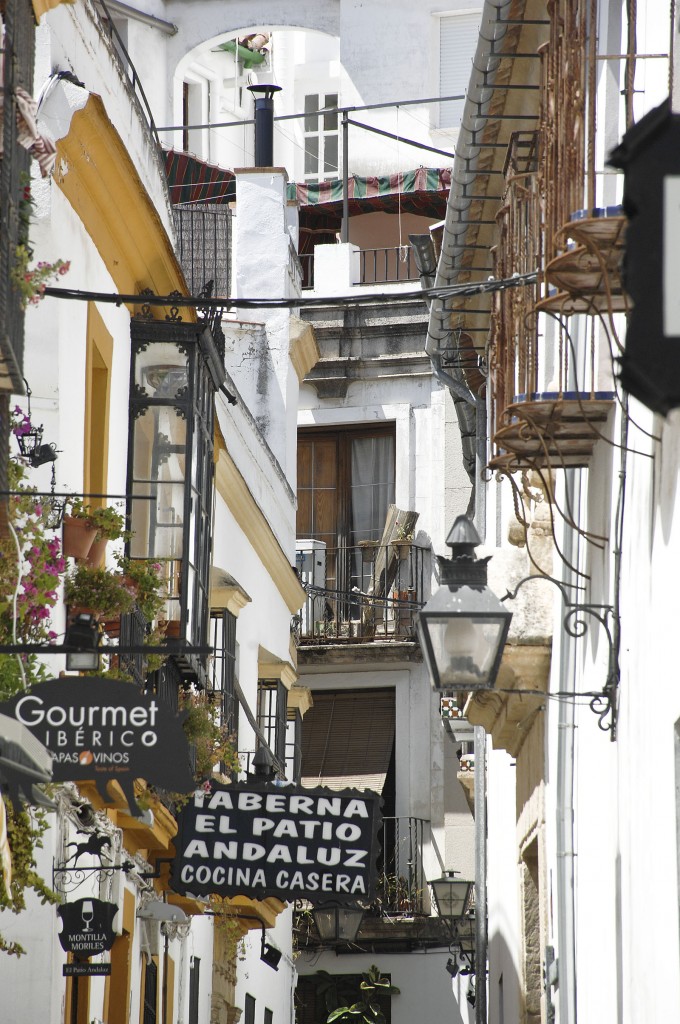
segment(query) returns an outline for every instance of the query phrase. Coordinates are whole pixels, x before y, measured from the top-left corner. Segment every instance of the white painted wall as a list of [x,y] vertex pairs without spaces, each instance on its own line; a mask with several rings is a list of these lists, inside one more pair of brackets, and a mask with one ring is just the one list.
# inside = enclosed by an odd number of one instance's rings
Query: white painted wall
[[[134,27],[129,44],[134,62],[146,69],[144,42],[154,35],[153,71],[149,77],[166,72],[165,103],[160,97],[156,81],[148,91],[158,123],[181,124],[181,81],[203,81],[211,94],[209,119],[213,123],[252,117],[252,103],[235,97],[233,57],[212,52],[219,43],[260,30],[272,35],[268,67],[253,68],[252,80],[273,81],[285,90],[276,97],[276,114],[302,113],[305,95],[338,93],[340,105],[366,105],[439,96],[439,14],[482,9],[479,0],[451,0],[445,5],[430,2],[420,7],[401,0],[391,5],[389,18],[379,0],[360,5],[344,0],[284,5],[275,0],[219,5],[213,0],[188,5],[171,0],[163,4],[146,2],[138,6],[178,25],[177,35],[166,35],[145,26]],[[451,166],[452,158],[422,150],[352,127],[349,136],[350,172],[361,175],[386,173],[418,166]],[[440,129],[438,103],[363,112],[356,119],[451,154],[458,128]],[[226,128],[211,130],[208,141],[192,136],[190,148],[198,155],[226,166],[245,166],[252,151],[252,129]],[[302,123],[290,121],[277,125],[275,137],[275,163],[285,165],[294,181],[304,178]],[[181,147],[181,133],[169,135],[167,144]]]
[[470,1024],[474,1019],[474,1011],[465,998],[469,982],[466,977],[452,979],[446,970],[447,951],[430,950],[405,954],[376,953],[368,957],[350,954],[339,957],[331,953],[309,955],[302,953],[297,962],[300,975],[313,974],[319,969],[334,974],[359,974],[375,963],[383,974],[390,976],[392,984],[400,989],[400,994],[391,996],[391,1017],[393,1024],[410,1024],[417,1020],[447,1021],[453,1024]]
[[[588,574],[574,600],[610,606],[615,596],[616,513],[622,467],[625,471],[625,514],[622,538],[620,687],[617,742],[601,731],[585,697],[575,701],[574,821],[575,877],[574,893],[577,1013],[581,1024],[603,1021],[664,1021],[680,1015],[680,954],[678,904],[678,732],[680,710],[674,637],[679,549],[678,461],[680,454],[680,414],[675,410],[663,421],[632,399],[625,456],[620,450],[622,412],[618,408],[604,429],[607,440],[598,441],[590,468],[574,474],[581,492],[574,512],[580,525],[606,538],[602,549],[574,535],[574,556],[579,568]],[[574,673],[561,671],[570,650],[562,625],[564,609],[556,596],[553,612],[555,635],[551,688],[555,697],[547,705],[546,837],[550,896],[549,941],[556,946],[561,987],[565,987],[567,951],[559,948],[559,917],[571,894],[559,891],[559,873],[565,859],[557,840],[557,817],[565,802],[558,786],[558,754],[569,730],[560,729],[558,694],[566,685],[581,694],[600,691],[607,677],[607,644],[603,629],[590,619],[587,634],[573,643]],[[489,759],[490,1021],[516,1019],[510,1002],[502,1019],[494,1003],[498,976],[504,974],[504,993],[519,965],[520,945],[513,779],[507,756],[494,752]],[[607,153],[625,131],[620,91],[624,64],[602,60],[598,73],[597,203],[621,202],[623,178],[604,166]],[[638,119],[664,99],[668,89],[668,60],[639,57],[635,81],[635,114]],[[667,10],[650,0],[638,4],[637,46],[639,54],[667,54],[670,31]],[[625,4],[615,0],[599,5],[600,52],[626,53],[621,26]],[[502,543],[506,536],[508,494],[490,504],[489,533],[492,537],[498,509]],[[571,318],[568,325],[578,347],[591,329],[590,320]],[[598,370],[607,387],[608,357],[601,332]],[[567,1024],[556,990],[553,994],[559,1024]],[[568,530],[558,518],[557,542],[564,546]],[[614,323],[623,342],[626,324],[617,316]],[[558,500],[564,502],[564,486],[558,481]],[[564,568],[556,558],[557,575]]]

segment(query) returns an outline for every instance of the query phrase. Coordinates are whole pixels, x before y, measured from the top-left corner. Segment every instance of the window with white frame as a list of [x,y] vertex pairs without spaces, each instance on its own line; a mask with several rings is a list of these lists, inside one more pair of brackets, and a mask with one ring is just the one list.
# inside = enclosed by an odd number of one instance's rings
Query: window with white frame
[[[480,20],[480,11],[467,11],[440,17],[440,96],[464,95],[467,91],[479,34]],[[440,103],[439,118],[439,128],[444,129],[457,128],[460,124],[464,107],[464,99]]]
[[[339,171],[339,144],[337,107],[338,101],[338,93],[326,94],[306,94],[304,102],[304,178],[308,181],[320,181],[337,178]],[[318,112],[325,108],[325,112]]]

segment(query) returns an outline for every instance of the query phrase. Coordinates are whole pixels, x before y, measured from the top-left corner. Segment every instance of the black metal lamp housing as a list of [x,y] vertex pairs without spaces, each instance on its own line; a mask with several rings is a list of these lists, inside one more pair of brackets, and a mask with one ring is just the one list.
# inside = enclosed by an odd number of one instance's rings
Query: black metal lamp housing
[[442,878],[429,881],[432,894],[439,917],[447,921],[463,917],[466,912],[474,882],[456,878],[454,872],[446,872]]
[[475,527],[466,516],[458,516],[446,540],[453,554],[450,559],[438,557],[441,586],[418,614],[417,628],[422,651],[434,689],[441,691],[470,691],[493,688],[512,616],[487,585],[487,565],[490,558],[478,559],[474,550],[481,542]]
[[350,905],[345,906],[333,905],[320,905],[312,910],[313,918],[320,938],[324,943],[355,942],[364,916],[364,911],[361,907]]

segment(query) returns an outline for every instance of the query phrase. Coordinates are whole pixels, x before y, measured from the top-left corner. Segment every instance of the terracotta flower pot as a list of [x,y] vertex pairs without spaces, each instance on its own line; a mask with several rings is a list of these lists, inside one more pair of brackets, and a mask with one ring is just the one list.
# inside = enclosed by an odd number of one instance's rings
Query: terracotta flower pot
[[121,619],[120,615],[115,617],[106,617],[101,620],[101,626],[110,639],[116,639],[120,637],[121,625]]
[[176,620],[162,620],[159,624],[165,638],[174,639],[180,637],[180,621],[175,619]]
[[97,531],[83,519],[69,516],[65,516],[63,522],[63,533],[62,546],[63,554],[81,560],[87,558],[94,542]]
[[105,554],[108,538],[103,537],[98,540],[94,540],[86,557],[86,564],[92,568],[100,568],[104,561]]

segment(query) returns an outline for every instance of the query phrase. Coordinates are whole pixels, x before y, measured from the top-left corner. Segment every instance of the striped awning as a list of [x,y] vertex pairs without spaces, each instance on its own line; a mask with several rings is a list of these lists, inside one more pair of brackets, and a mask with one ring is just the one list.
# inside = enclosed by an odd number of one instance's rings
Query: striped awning
[[[414,170],[391,175],[369,177],[351,176],[349,180],[349,216],[378,211],[393,213],[413,213],[436,219],[444,218],[452,170],[420,167]],[[220,203],[233,202],[236,198],[236,184],[233,172],[205,162],[183,152],[164,150],[168,184],[173,205],[203,202]],[[343,182],[339,179],[312,184],[289,183],[287,197],[300,203],[300,227],[334,231],[339,229],[342,216]]]
[[[411,213],[437,220],[444,219],[451,178],[451,170],[421,167],[414,170],[391,175],[370,177],[351,176],[349,180],[349,217],[371,212]],[[342,217],[343,183],[340,178],[316,184],[290,184],[288,194],[291,199],[297,199],[300,205],[300,228],[339,230]]]
[[172,150],[164,150],[166,172],[171,202],[174,205],[202,202],[225,203],[234,201],[236,197],[235,178],[233,172],[205,162],[189,154]]

